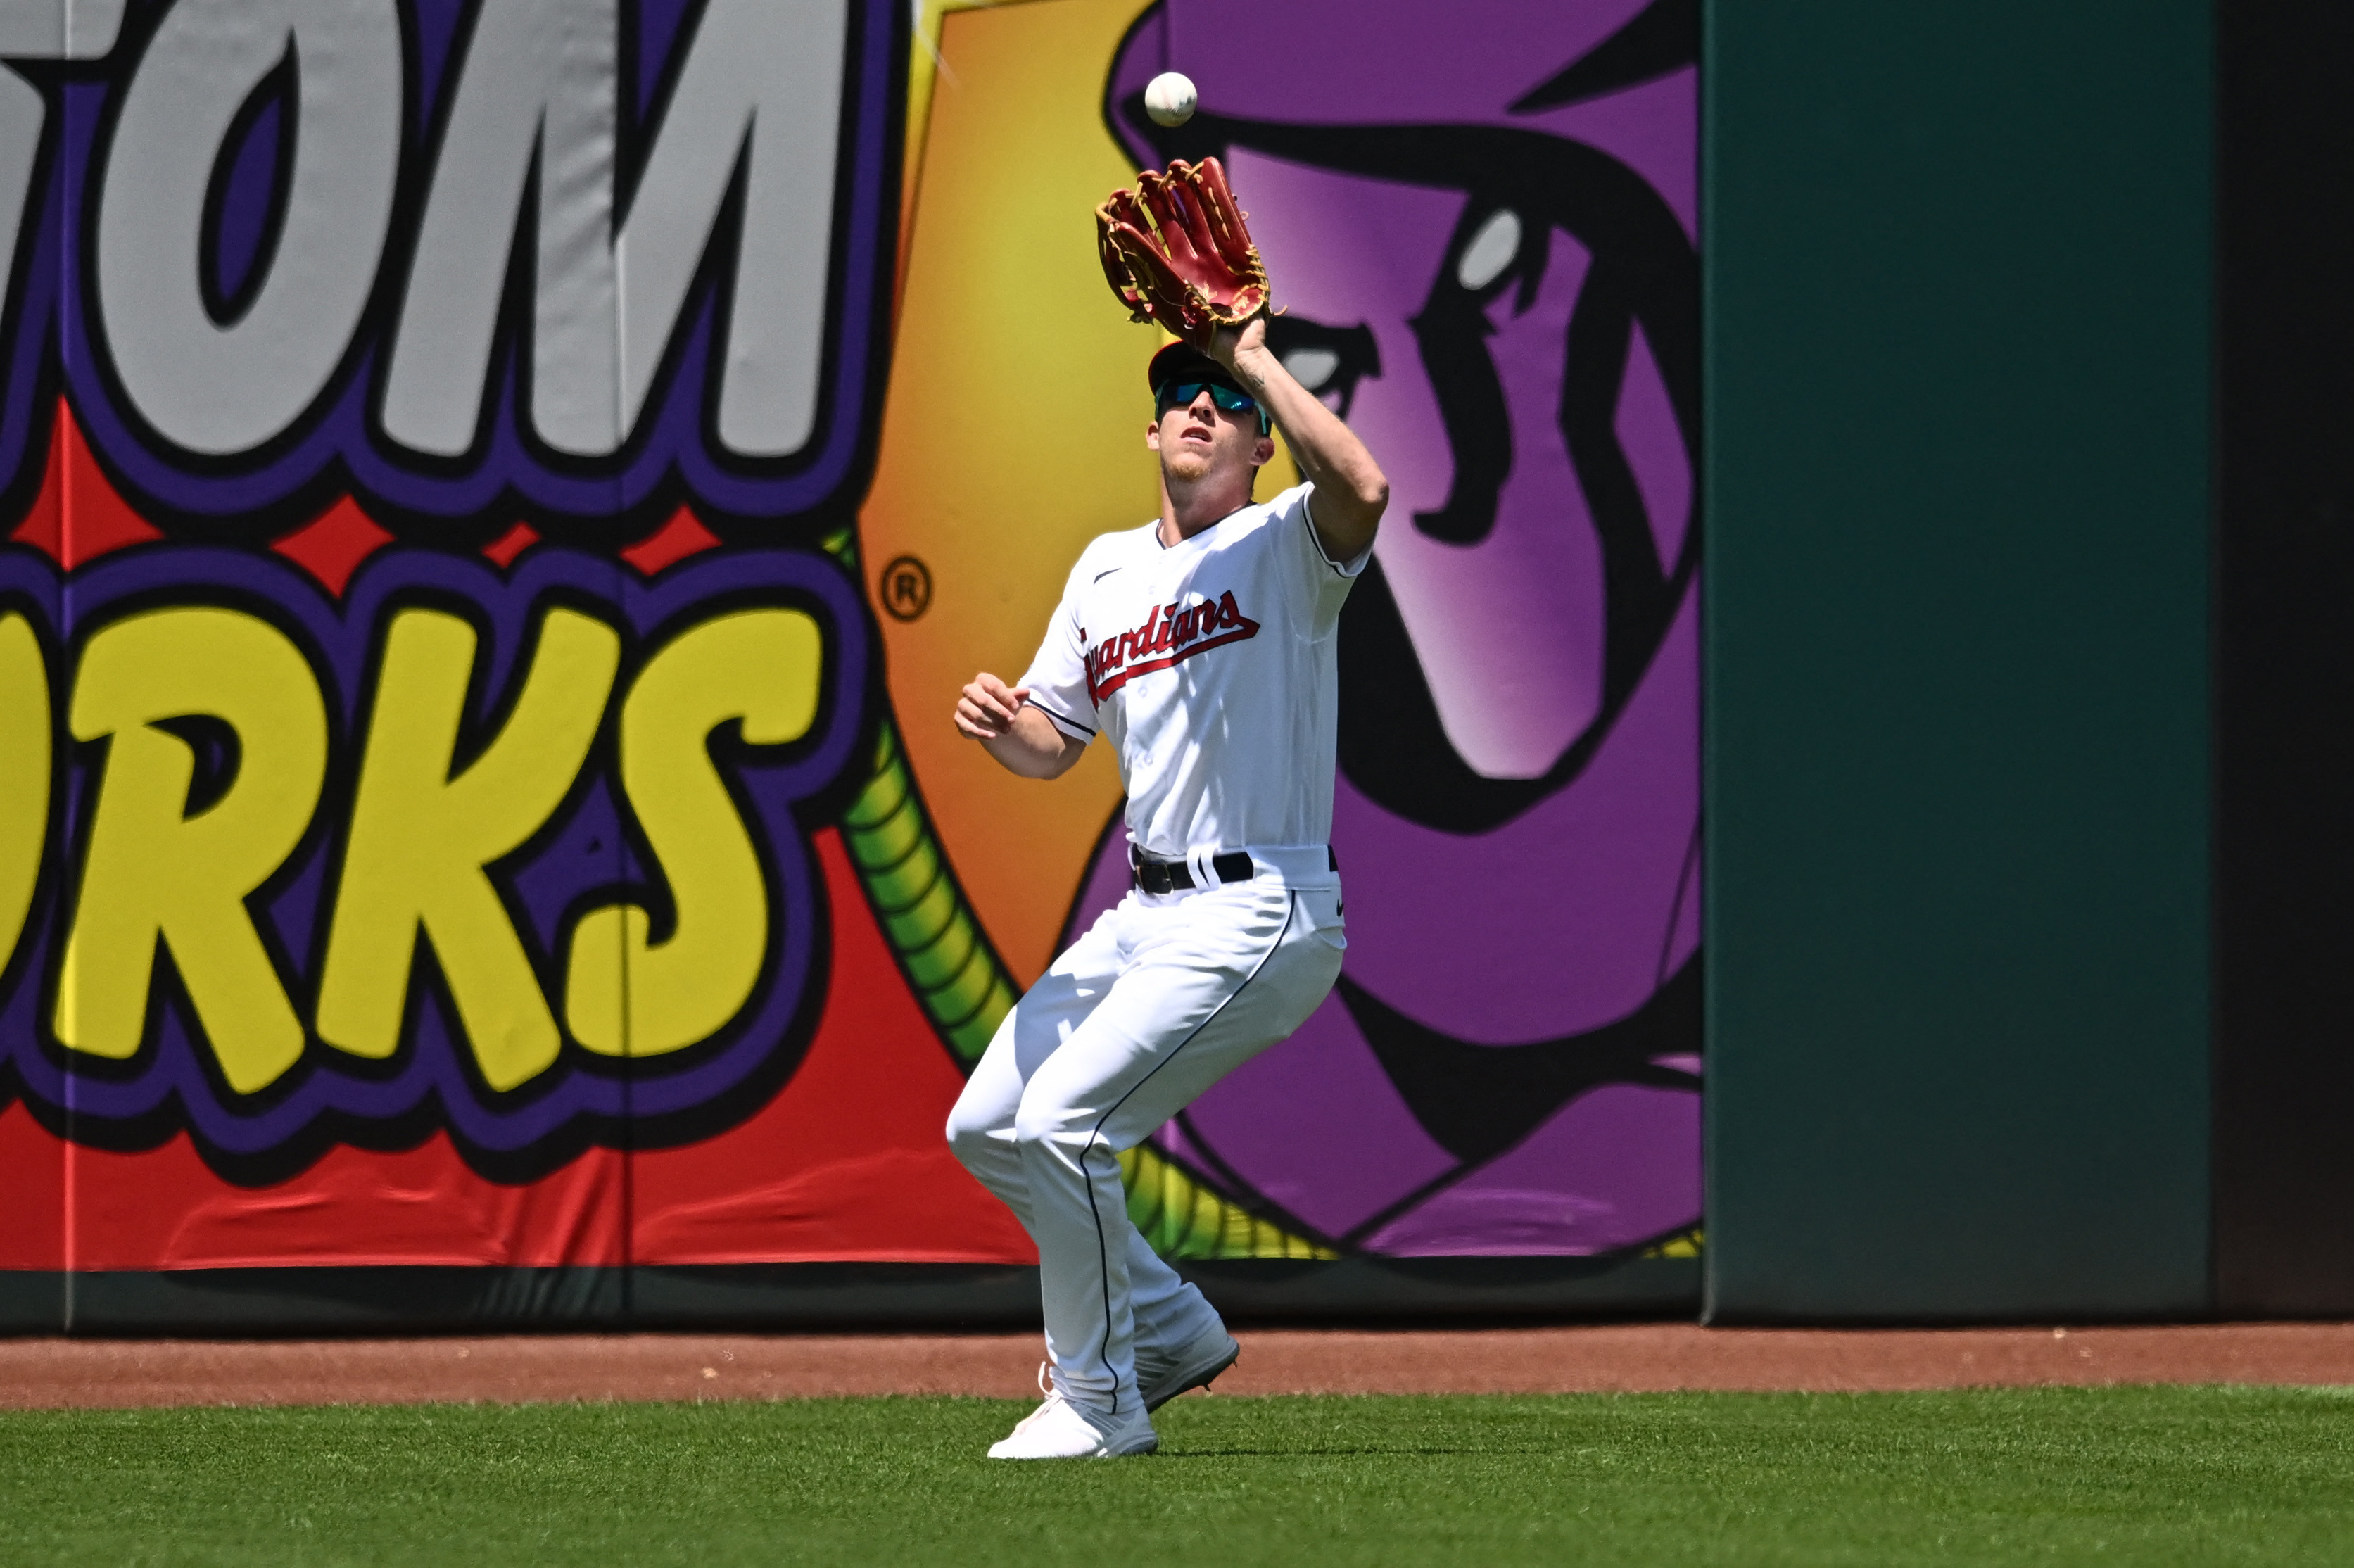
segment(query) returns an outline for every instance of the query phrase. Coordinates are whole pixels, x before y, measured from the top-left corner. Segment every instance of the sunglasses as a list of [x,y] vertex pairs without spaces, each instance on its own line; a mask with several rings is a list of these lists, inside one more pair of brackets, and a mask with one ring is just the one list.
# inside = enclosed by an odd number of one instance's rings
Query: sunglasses
[[1262,435],[1267,434],[1271,422],[1270,416],[1250,396],[1237,389],[1218,383],[1204,381],[1172,381],[1162,385],[1157,391],[1156,412],[1164,413],[1172,408],[1188,407],[1204,390],[1209,392],[1216,408],[1232,414],[1257,413]]

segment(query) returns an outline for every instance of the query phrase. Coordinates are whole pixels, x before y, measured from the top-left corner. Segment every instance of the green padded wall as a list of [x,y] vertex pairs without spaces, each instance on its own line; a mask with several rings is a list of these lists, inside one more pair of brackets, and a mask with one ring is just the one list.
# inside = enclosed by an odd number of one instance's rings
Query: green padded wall
[[1715,0],[1708,13],[1705,115],[1709,683],[1709,1307],[1715,1321],[2055,1318],[2196,1314],[2208,1304],[2209,708],[2211,20],[2198,0],[1980,0],[1969,5]]

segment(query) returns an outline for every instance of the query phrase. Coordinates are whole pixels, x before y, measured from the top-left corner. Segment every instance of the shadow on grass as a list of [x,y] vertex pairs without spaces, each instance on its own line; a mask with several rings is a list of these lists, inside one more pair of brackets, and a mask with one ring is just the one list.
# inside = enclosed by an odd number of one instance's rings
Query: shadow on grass
[[1252,1447],[1189,1448],[1174,1451],[1163,1449],[1150,1457],[1163,1460],[1175,1460],[1227,1457],[1345,1457],[1459,1456],[1494,1454],[1500,1450],[1486,1447],[1399,1446],[1356,1446],[1296,1447],[1262,1448]]

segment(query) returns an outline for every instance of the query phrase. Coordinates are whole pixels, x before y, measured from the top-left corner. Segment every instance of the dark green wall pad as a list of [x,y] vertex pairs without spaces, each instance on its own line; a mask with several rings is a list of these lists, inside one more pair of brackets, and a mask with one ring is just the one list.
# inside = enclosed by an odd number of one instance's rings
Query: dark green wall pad
[[1708,1306],[1714,1320],[1849,1321],[2158,1317],[2204,1312],[2209,1298],[2209,715],[2211,16],[2198,0],[1981,1],[1966,6],[1717,2],[1707,9],[1704,133],[1708,549]]
[[2354,1311],[2354,10],[2335,0],[2235,0],[2218,14],[2218,627],[2215,1237],[2217,1309],[2227,1316],[2332,1315]]
[[0,1336],[52,1335],[59,1332],[65,1320],[64,1280],[60,1273],[41,1271],[0,1271]]
[[1039,1311],[1035,1268],[1006,1266],[802,1264],[692,1268],[380,1266],[248,1268],[0,1275],[0,1309],[50,1304],[46,1323],[12,1309],[8,1331],[93,1335],[321,1335],[439,1332],[616,1331],[667,1328],[771,1330],[1034,1327]]
[[1702,1267],[1698,1258],[1439,1258],[1384,1259],[1356,1257],[1329,1262],[1249,1260],[1189,1262],[1177,1266],[1232,1323],[1362,1324],[1416,1320],[1502,1319],[1693,1319],[1701,1306]]
[[[1031,1266],[865,1264],[783,1264],[620,1268],[322,1267],[218,1269],[159,1272],[0,1272],[0,1334],[263,1336],[475,1332],[831,1330],[853,1331],[1036,1330],[1041,1324],[1037,1270]],[[1692,1317],[1700,1306],[1699,1260],[1612,1257],[1206,1262],[1181,1266],[1225,1315],[1236,1323],[1349,1322],[1516,1318]]]

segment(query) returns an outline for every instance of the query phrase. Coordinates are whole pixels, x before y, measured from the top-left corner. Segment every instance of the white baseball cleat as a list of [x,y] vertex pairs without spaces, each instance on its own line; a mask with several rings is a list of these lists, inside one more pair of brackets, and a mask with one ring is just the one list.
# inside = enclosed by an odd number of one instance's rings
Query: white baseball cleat
[[1043,1396],[1042,1402],[1034,1411],[1016,1425],[1010,1436],[1017,1436],[1028,1428],[1051,1408],[1062,1403],[1061,1393],[1052,1381],[1051,1361],[1042,1361],[1038,1368],[1036,1381]]
[[1220,1325],[1214,1323],[1191,1341],[1171,1354],[1165,1361],[1150,1361],[1140,1356],[1135,1371],[1140,1397],[1147,1412],[1155,1410],[1177,1395],[1195,1387],[1205,1387],[1237,1361],[1240,1348]]
[[1108,1430],[1055,1392],[1005,1438],[990,1446],[989,1457],[1002,1459],[1105,1458],[1150,1454],[1157,1450],[1158,1439],[1148,1416],[1140,1411]]

